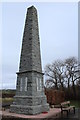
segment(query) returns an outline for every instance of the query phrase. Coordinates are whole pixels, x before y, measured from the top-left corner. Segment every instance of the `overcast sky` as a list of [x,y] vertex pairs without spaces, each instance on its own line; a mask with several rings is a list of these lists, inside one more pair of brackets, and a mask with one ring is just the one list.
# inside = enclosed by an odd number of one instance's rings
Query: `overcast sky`
[[2,8],[2,78],[3,88],[16,88],[16,72],[19,71],[19,66],[21,47],[22,41],[26,15],[27,9],[29,6],[33,5],[37,8],[38,14],[39,29],[40,41],[41,52],[42,64],[43,72],[44,70],[45,65],[54,61],[57,59],[62,59],[62,60],[71,56],[73,56],[77,57],[78,55],[78,4],[76,3],[52,3],[32,3],[24,2],[26,3],[21,3],[17,2],[19,3],[3,3]]

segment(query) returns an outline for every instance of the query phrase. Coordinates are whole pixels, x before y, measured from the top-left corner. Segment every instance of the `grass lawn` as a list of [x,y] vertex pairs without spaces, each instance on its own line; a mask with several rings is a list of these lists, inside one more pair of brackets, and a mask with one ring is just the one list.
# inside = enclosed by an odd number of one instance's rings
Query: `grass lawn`
[[80,108],[80,101],[76,100],[70,100],[72,106],[73,104],[76,108]]
[[13,102],[13,98],[0,98],[0,102],[6,103]]

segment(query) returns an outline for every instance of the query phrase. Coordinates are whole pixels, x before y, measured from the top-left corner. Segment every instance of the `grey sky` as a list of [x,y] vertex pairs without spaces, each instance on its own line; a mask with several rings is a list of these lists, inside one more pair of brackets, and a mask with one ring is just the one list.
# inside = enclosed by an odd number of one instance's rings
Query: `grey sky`
[[38,12],[39,29],[40,37],[41,48],[42,66],[44,71],[44,66],[48,63],[49,63],[57,59],[63,59],[67,58],[71,56],[78,56],[78,4],[76,3],[34,3],[30,3],[26,2],[24,3],[3,3],[2,10],[2,74],[3,88],[15,88],[16,86],[16,72],[18,71],[19,65],[20,56],[22,40],[24,28],[25,20],[27,9],[29,6],[33,5],[37,8]]

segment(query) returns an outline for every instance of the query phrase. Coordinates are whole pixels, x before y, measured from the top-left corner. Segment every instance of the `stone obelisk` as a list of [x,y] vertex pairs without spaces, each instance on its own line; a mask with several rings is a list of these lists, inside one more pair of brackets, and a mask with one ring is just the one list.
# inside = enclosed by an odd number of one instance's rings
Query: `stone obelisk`
[[23,37],[21,53],[20,61],[19,72],[17,74],[17,78],[16,95],[14,97],[14,101],[12,105],[10,107],[10,111],[13,112],[23,114],[29,115],[38,114],[42,112],[50,110],[49,109],[49,105],[47,104],[46,97],[44,93],[43,76],[41,64],[40,46],[39,35],[38,20],[37,15],[37,11],[35,7],[33,6],[32,6],[28,8],[27,13],[25,24],[24,32]]

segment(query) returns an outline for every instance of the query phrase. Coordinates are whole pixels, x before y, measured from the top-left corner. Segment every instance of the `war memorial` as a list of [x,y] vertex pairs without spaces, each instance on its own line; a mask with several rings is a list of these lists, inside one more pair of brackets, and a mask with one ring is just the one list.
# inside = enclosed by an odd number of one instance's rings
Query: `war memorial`
[[[39,30],[38,23],[37,9],[33,6],[32,6],[28,8],[27,11],[25,22],[23,37],[22,42],[21,54],[20,59],[19,70],[17,73],[16,93],[16,94],[14,93],[12,97],[14,96],[15,97],[11,99],[13,100],[7,104],[2,104],[2,108],[0,110],[0,116],[2,119],[3,120],[8,120],[12,119],[16,120],[20,119],[22,120],[26,119],[35,120],[35,119],[40,120],[50,120],[63,120],[64,118],[67,120],[69,117],[69,120],[80,120],[76,118],[79,118],[80,109],[76,108],[77,107],[72,105],[71,106],[70,101],[66,101],[64,91],[56,90],[49,90],[48,92],[46,88],[44,91],[44,86],[43,77],[41,61],[40,46]],[[12,96],[12,92],[9,96],[8,94],[8,100],[11,94]],[[6,96],[8,93],[5,95],[6,94],[2,94]]]
[[32,115],[39,114],[41,113],[49,110],[49,106],[47,102],[46,97],[44,93],[43,75],[42,70],[41,62],[40,47],[39,33],[38,22],[37,10],[36,9],[34,6],[32,6],[27,9],[27,13],[26,17],[24,30],[23,37],[21,53],[20,61],[19,72],[17,72],[17,80],[16,91],[16,95],[14,97],[14,101],[12,105],[10,107],[10,112],[18,113],[21,114]]

